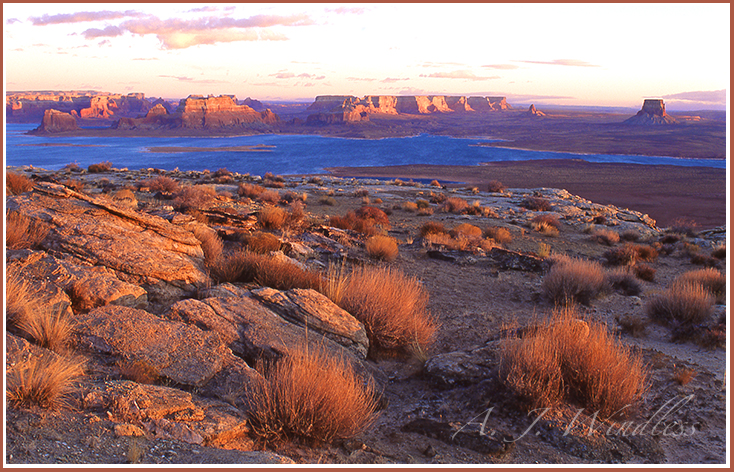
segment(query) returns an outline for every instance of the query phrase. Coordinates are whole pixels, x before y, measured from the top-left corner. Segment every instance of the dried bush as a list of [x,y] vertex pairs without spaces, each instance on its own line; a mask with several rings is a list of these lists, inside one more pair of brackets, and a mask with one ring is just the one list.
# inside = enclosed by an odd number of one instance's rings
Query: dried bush
[[211,204],[216,197],[216,192],[212,187],[204,185],[183,186],[175,195],[171,205],[178,210],[184,212],[206,208]]
[[366,384],[346,362],[328,355],[323,351],[311,352],[300,347],[288,353],[273,365],[260,368],[264,371],[262,379],[254,383],[247,397],[250,416],[250,424],[255,434],[268,443],[297,439],[323,443],[352,438],[366,429],[374,420],[377,407],[373,383]]
[[415,212],[419,209],[417,203],[413,202],[405,201],[401,206],[401,207],[404,211],[411,212]]
[[416,278],[406,275],[398,270],[387,267],[357,267],[349,274],[340,306],[359,320],[365,325],[370,342],[371,355],[386,351],[405,353],[424,352],[432,342],[437,326],[428,311],[428,293]]
[[620,236],[617,232],[607,229],[602,228],[600,229],[595,229],[592,233],[591,237],[595,242],[609,246],[613,246],[620,241]]
[[241,183],[238,187],[238,196],[243,197],[249,198],[254,200],[258,198],[266,189],[262,186],[245,183]]
[[117,204],[126,207],[137,208],[138,202],[135,194],[129,189],[125,188],[118,191],[114,194],[113,199]]
[[604,255],[609,265],[631,265],[635,264],[638,258],[638,252],[634,245],[627,243],[622,246],[611,249],[605,252]]
[[504,184],[498,180],[493,180],[488,183],[488,190],[489,192],[502,193],[506,188]]
[[703,286],[696,284],[678,284],[661,292],[648,299],[645,308],[646,312],[651,319],[662,324],[685,325],[698,324],[710,317],[713,312],[714,297]]
[[693,219],[684,217],[680,217],[675,219],[674,219],[667,231],[679,234],[684,234],[690,237],[695,237],[697,233],[698,224]]
[[279,207],[269,205],[265,205],[258,214],[258,221],[261,226],[266,229],[277,230],[282,229],[287,219],[287,214],[285,210]]
[[28,191],[32,190],[34,183],[32,180],[25,176],[11,171],[6,171],[6,194],[14,195],[18,195]]
[[447,199],[448,198],[446,194],[442,193],[435,193],[431,191],[429,195],[430,197],[430,203],[439,204],[440,204],[444,203]]
[[347,212],[344,216],[340,216],[336,215],[329,217],[329,225],[336,228],[343,229],[353,229],[357,219],[354,212]]
[[635,245],[633,246],[637,254],[637,259],[648,262],[655,262],[659,255],[658,251],[653,247],[649,245]]
[[482,230],[475,226],[468,223],[461,223],[449,231],[449,233],[452,237],[456,238],[461,235],[462,235],[468,238],[481,238],[483,234]]
[[380,225],[384,230],[390,229],[389,219],[386,213],[382,210],[378,208],[370,206],[363,206],[355,212],[357,218],[364,220],[373,220],[376,225]]
[[16,249],[39,248],[42,243],[50,232],[48,224],[32,221],[27,217],[17,212],[9,212],[6,217],[6,247],[9,249]]
[[88,168],[88,172],[91,173],[101,173],[108,172],[110,171],[112,167],[112,163],[108,161],[104,162],[89,165]]
[[449,197],[441,204],[440,210],[444,212],[455,213],[459,214],[468,209],[470,205],[466,200],[460,197]]
[[711,268],[719,266],[719,259],[709,255],[703,254],[693,254],[690,259],[692,264]]
[[255,233],[247,235],[243,239],[244,244],[249,251],[259,254],[267,254],[271,252],[280,250],[282,243],[279,238],[272,234],[263,232],[255,232]]
[[682,366],[684,367],[676,367],[674,371],[672,379],[680,385],[685,385],[689,383],[696,375],[696,371],[690,368]]
[[726,303],[726,275],[716,269],[710,268],[705,268],[686,272],[677,277],[672,286],[689,285],[699,285],[708,291],[715,299],[717,303],[722,304]]
[[550,202],[546,199],[542,197],[526,197],[521,203],[520,205],[525,208],[534,211],[552,211],[552,206]]
[[116,363],[122,377],[140,384],[155,384],[160,380],[160,375],[155,368],[143,361],[129,359],[127,360],[121,360]]
[[394,261],[397,257],[399,252],[397,240],[394,238],[387,236],[376,235],[367,239],[365,243],[365,249],[368,256],[374,259],[390,262]]
[[424,237],[429,234],[446,234],[447,232],[443,224],[443,223],[431,221],[428,221],[421,226],[420,231],[420,236]]
[[573,310],[566,309],[555,313],[552,318],[541,323],[534,332],[519,339],[510,338],[503,340],[501,350],[500,374],[504,383],[514,391],[532,408],[550,407],[563,400],[575,400],[604,419],[618,414],[641,399],[647,388],[647,371],[639,356],[634,356],[631,351],[610,334],[605,325],[598,323],[583,323],[575,320]]
[[718,259],[723,260],[726,258],[726,244],[724,243],[719,243],[713,250],[711,254],[714,257]]
[[450,250],[467,251],[473,246],[479,244],[479,240],[475,239],[470,239],[463,235],[459,235],[455,238],[445,233],[430,233],[423,237],[423,244],[430,247],[435,246],[442,246]]
[[542,287],[544,293],[549,299],[557,304],[568,304],[572,302],[577,302],[588,306],[592,300],[600,296],[606,288],[606,282],[602,267],[596,262],[570,258],[555,263],[543,280]]
[[561,226],[561,223],[557,215],[553,214],[542,214],[534,217],[531,221],[531,225],[537,232],[537,226],[544,225],[552,227],[556,229],[560,230]]
[[8,402],[16,407],[28,408],[39,407],[43,409],[54,410],[69,407],[70,397],[75,390],[73,382],[84,373],[84,365],[82,361],[69,359],[59,356],[45,355],[43,356],[32,356],[14,366],[7,374],[7,383],[6,398]]
[[623,294],[629,296],[637,296],[642,292],[642,288],[631,268],[627,267],[619,267],[612,270],[607,273],[607,279],[612,288],[619,291]]
[[532,228],[539,233],[549,237],[556,237],[560,234],[558,228],[550,224],[545,221],[538,222],[532,222]]
[[645,318],[639,316],[633,315],[627,315],[617,319],[617,321],[620,326],[622,331],[634,337],[640,337],[645,334],[648,322]]
[[[83,192],[84,186],[85,188],[85,184],[86,183],[81,180],[77,179],[68,179],[63,182],[63,185],[77,192]],[[105,188],[109,188],[103,185],[103,192]]]
[[296,263],[279,257],[250,254],[248,257],[248,265],[241,278],[242,282],[254,282],[262,286],[271,287],[280,290],[289,290],[294,288],[298,288],[318,290],[322,285],[323,281],[321,276],[317,273],[301,267]]
[[152,192],[160,192],[169,194],[173,194],[179,191],[180,187],[177,181],[167,176],[159,175],[142,181],[137,188],[148,188]]
[[318,201],[321,205],[331,206],[335,206],[336,205],[336,201],[333,197],[324,195],[324,196],[320,197]]
[[221,257],[223,249],[223,243],[215,231],[205,227],[198,226],[195,227],[193,232],[195,237],[200,241],[202,250],[206,261],[211,262],[215,261]]
[[430,183],[431,186],[440,188],[442,187],[438,180],[433,179]]
[[637,231],[631,230],[626,230],[620,234],[620,238],[625,241],[632,242],[638,241],[640,239],[640,235]]
[[509,230],[505,228],[496,226],[495,226],[485,228],[484,232],[484,236],[487,238],[493,239],[496,243],[501,244],[507,244],[512,242],[512,236]]
[[280,202],[281,198],[280,193],[275,190],[270,190],[266,189],[256,198],[261,202],[274,205]]
[[636,276],[641,280],[651,282],[655,280],[656,269],[646,264],[636,264],[633,268]]

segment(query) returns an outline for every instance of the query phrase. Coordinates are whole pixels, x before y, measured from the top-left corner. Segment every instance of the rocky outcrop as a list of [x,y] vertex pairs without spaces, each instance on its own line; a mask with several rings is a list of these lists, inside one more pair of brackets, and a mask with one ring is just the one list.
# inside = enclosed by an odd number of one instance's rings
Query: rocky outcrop
[[665,105],[662,99],[645,99],[641,110],[634,116],[624,121],[625,124],[644,125],[661,125],[678,124],[677,120],[666,113]]
[[535,108],[534,104],[531,104],[526,114],[529,116],[534,117],[542,117],[546,114],[540,111]]
[[134,117],[147,112],[152,106],[142,93],[131,93],[126,95],[92,91],[50,91],[48,92],[7,92],[6,97],[6,117],[9,122],[24,122],[41,120],[47,110],[53,109],[67,113],[79,119],[102,120],[107,120],[124,116]]
[[31,220],[48,225],[52,229],[43,243],[43,249],[71,255],[83,264],[107,267],[122,281],[139,285],[147,289],[149,301],[159,303],[189,293],[206,284],[209,279],[203,268],[203,253],[199,242],[191,232],[180,228],[161,218],[118,206],[104,198],[85,195],[58,184],[39,182],[33,192],[8,198],[6,202],[8,210],[18,212]]
[[370,114],[416,114],[420,115],[437,113],[470,112],[476,111],[483,112],[499,111],[512,109],[504,97],[491,97],[433,96],[366,96],[362,99],[352,96],[334,95],[332,96],[317,96],[313,104],[308,107],[307,111],[314,113],[306,120],[312,123],[330,123],[368,121]]
[[45,110],[40,126],[33,131],[36,134],[45,134],[79,130],[79,127],[76,118],[70,114],[53,109]]

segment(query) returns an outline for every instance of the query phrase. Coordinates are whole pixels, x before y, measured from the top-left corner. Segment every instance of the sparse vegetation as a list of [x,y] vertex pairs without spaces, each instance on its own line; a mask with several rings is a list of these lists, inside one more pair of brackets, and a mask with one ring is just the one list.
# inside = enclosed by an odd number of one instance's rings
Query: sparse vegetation
[[18,195],[31,190],[34,185],[33,181],[24,175],[10,171],[6,171],[6,195]]
[[493,180],[488,183],[488,190],[489,192],[500,193],[504,192],[506,188],[504,184],[498,180]]
[[8,402],[16,407],[29,408],[38,407],[45,410],[55,410],[70,407],[70,397],[74,390],[74,381],[83,374],[84,364],[81,360],[68,359],[64,357],[49,354],[41,356],[32,356],[22,361],[7,372],[7,383],[6,398]]
[[216,193],[214,189],[207,185],[196,185],[192,186],[187,186],[183,187],[175,194],[172,202],[172,206],[182,212],[188,212],[207,208],[213,201],[216,197]]
[[570,258],[560,260],[553,265],[548,274],[544,277],[542,286],[544,294],[552,301],[557,304],[566,304],[577,302],[588,306],[592,300],[600,296],[606,288],[604,272],[601,266],[596,262]]
[[180,187],[179,183],[175,180],[169,177],[162,175],[141,181],[138,186],[140,189],[147,188],[151,192],[160,192],[169,194],[173,194],[179,191]]
[[108,172],[110,171],[112,167],[112,163],[108,161],[104,162],[89,165],[87,169],[89,173],[101,173]]
[[522,201],[521,206],[529,210],[536,211],[552,211],[552,206],[550,202],[546,199],[542,197],[527,197]]
[[651,319],[662,324],[671,324],[690,325],[703,322],[711,316],[713,309],[714,297],[703,286],[696,284],[678,284],[674,287],[669,288],[655,295],[648,300],[645,306],[645,310]]
[[610,230],[601,228],[603,229],[595,229],[591,235],[593,240],[600,244],[609,246],[613,246],[620,241],[620,236],[617,232]]
[[330,357],[323,351],[311,352],[304,348],[295,348],[274,364],[263,367],[263,380],[255,383],[247,398],[251,419],[250,423],[256,435],[268,443],[297,439],[318,443],[329,443],[333,441],[350,439],[366,429],[374,419],[377,407],[373,385],[364,383],[351,366],[344,361]]
[[376,235],[369,238],[365,241],[365,250],[368,256],[375,259],[391,262],[397,258],[399,250],[397,240],[388,236]]
[[442,212],[457,213],[461,213],[469,208],[469,203],[464,199],[460,197],[448,197],[442,204],[440,208]]
[[270,233],[262,232],[257,232],[246,235],[242,238],[242,242],[249,251],[259,254],[267,254],[271,252],[280,250],[282,246],[281,240],[276,236]]
[[721,272],[711,267],[706,269],[700,269],[686,272],[677,277],[673,285],[675,287],[686,285],[697,285],[702,287],[710,293],[715,298],[716,302],[722,304],[726,303],[726,276]]
[[485,228],[484,233],[484,237],[489,238],[493,240],[499,244],[507,244],[512,242],[512,236],[509,230],[505,228],[496,226],[493,226]]
[[619,267],[612,270],[607,273],[607,279],[612,288],[628,296],[638,296],[642,292],[642,288],[631,268],[627,267]]
[[48,225],[31,220],[27,217],[16,212],[9,212],[6,217],[6,247],[9,249],[17,249],[38,248],[42,241],[46,238],[50,231]]
[[273,230],[278,230],[284,227],[287,218],[287,214],[285,210],[279,207],[271,205],[265,205],[258,214],[258,221],[263,228]]

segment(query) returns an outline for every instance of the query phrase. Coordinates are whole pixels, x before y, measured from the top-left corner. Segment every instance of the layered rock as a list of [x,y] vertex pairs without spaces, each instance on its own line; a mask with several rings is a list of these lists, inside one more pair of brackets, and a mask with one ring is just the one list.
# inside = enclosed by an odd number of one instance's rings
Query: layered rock
[[546,114],[540,111],[535,108],[534,104],[531,104],[526,114],[532,117],[542,117]]
[[78,130],[79,128],[76,118],[70,114],[53,109],[45,110],[40,126],[32,131],[37,134],[44,134],[65,132]]
[[125,95],[91,91],[55,91],[53,92],[10,92],[6,94],[6,118],[11,122],[41,120],[47,110],[53,109],[67,113],[79,119],[107,120],[124,116],[135,116],[146,113],[152,106],[142,93],[132,93]]
[[648,125],[657,125],[678,124],[677,120],[666,113],[665,105],[662,99],[645,99],[641,110],[634,116],[624,121],[625,124]]

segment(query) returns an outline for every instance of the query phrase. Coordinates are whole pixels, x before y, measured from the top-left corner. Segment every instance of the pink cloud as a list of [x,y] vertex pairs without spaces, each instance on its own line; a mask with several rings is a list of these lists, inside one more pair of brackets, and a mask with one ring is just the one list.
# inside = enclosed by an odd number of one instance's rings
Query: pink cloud
[[487,77],[476,76],[473,72],[466,70],[457,70],[450,72],[438,72],[427,75],[421,73],[420,77],[435,78],[456,79],[460,79],[476,81],[496,79],[500,78],[499,76],[495,76]]
[[532,64],[555,65],[567,66],[582,67],[601,67],[598,65],[592,64],[588,62],[574,59],[557,59],[550,61],[532,61],[528,60],[520,61],[515,62],[520,62]]
[[55,24],[73,23],[93,21],[109,20],[130,17],[140,17],[144,14],[134,11],[129,10],[124,12],[118,11],[105,11],[91,12],[89,11],[66,14],[61,14],[51,15],[45,14],[39,17],[33,17],[29,18],[33,25],[40,26]]

